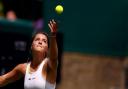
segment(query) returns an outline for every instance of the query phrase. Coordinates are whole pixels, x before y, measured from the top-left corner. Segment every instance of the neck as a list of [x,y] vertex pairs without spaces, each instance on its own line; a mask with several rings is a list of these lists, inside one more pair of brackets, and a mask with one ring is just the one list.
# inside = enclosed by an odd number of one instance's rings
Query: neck
[[33,54],[33,57],[32,62],[31,62],[33,67],[37,67],[45,58],[45,55],[39,54]]

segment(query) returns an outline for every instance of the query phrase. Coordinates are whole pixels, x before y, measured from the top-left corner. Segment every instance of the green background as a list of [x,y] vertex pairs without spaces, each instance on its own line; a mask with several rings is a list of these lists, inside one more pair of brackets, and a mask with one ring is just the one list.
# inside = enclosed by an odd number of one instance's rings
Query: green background
[[[62,36],[62,38],[60,38],[61,41],[59,45],[62,43],[63,47],[63,51],[70,52],[78,52],[92,54],[113,55],[119,56],[123,56],[128,55],[128,34],[127,36],[128,30],[128,1],[126,0],[76,0],[44,0],[44,4],[42,6],[42,10],[44,22],[44,31],[49,32],[49,29],[47,24],[49,20],[54,19],[56,20],[58,24],[59,32]],[[3,31],[12,32],[12,31],[31,36],[33,32],[32,22],[30,21],[21,20],[17,20],[13,22],[0,18],[0,28],[5,30],[0,30]],[[60,4],[64,7],[64,11],[63,13],[59,15],[55,12],[55,7],[59,4]]]
[[[48,31],[48,29],[47,24],[49,20],[54,18],[58,23],[59,25],[59,32],[63,33],[64,39],[63,38],[64,47],[64,51],[78,52],[96,54],[110,55],[114,55],[121,56],[128,55],[128,35],[127,37],[128,29],[128,1],[126,0],[45,0],[44,3],[43,10],[44,10],[43,14],[45,23],[45,27],[44,30]],[[63,5],[64,9],[64,12],[60,15],[56,14],[56,12],[54,10],[56,5],[57,5],[59,4]]]

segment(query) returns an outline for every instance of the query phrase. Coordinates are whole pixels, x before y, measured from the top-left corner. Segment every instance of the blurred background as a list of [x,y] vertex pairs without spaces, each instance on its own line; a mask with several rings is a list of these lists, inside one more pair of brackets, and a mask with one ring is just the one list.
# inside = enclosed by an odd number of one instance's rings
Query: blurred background
[[[0,60],[0,73],[1,75],[9,71],[14,68],[17,64],[22,63],[27,61],[29,53],[30,41],[32,34],[39,30],[44,31],[49,33],[49,30],[47,24],[49,20],[54,19],[57,21],[59,30],[57,34],[57,41],[59,50],[59,54],[58,58],[59,62],[58,68],[57,83],[57,89],[79,89],[77,88],[84,89],[128,89],[128,34],[127,36],[128,30],[128,0],[89,0],[81,0],[77,1],[73,0],[0,0]],[[0,89],[23,89],[23,79],[22,79],[14,83],[8,85]],[[55,11],[55,8],[58,4],[62,5],[65,11],[61,14],[57,14]]]

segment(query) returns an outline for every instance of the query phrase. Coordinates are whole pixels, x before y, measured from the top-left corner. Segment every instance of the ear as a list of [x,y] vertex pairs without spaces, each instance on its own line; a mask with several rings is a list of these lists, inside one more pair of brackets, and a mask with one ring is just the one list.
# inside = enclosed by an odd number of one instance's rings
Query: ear
[[32,42],[30,49],[32,50],[33,43]]

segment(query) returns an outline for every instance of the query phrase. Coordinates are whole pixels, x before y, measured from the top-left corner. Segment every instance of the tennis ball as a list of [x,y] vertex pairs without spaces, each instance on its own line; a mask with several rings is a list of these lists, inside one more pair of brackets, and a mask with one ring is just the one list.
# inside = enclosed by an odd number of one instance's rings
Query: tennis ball
[[56,13],[61,14],[63,11],[63,6],[61,5],[57,5],[55,9]]

